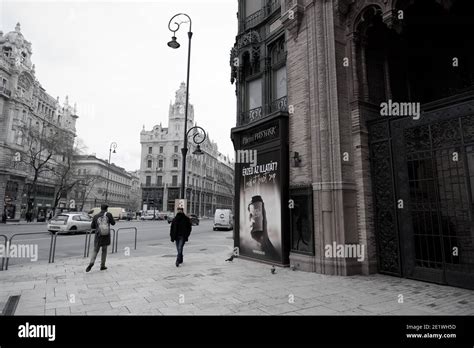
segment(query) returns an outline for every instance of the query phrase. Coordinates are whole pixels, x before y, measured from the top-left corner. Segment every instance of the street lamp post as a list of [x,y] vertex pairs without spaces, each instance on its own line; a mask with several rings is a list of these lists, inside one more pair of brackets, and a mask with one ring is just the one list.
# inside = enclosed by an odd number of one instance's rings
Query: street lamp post
[[[193,35],[192,30],[192,20],[187,14],[183,13],[179,13],[172,17],[168,25],[169,30],[173,33],[172,40],[168,42],[168,46],[174,49],[180,48],[180,44],[177,41],[175,34],[180,28],[180,25],[184,23],[189,23],[188,39],[189,39],[188,51],[187,72],[186,94],[185,113],[184,138],[184,146],[181,150],[183,159],[182,168],[181,193],[181,199],[185,199],[185,187],[186,165],[186,158],[188,150],[187,143],[187,134],[188,136],[187,127],[188,116],[189,98],[189,86],[190,68],[191,46],[191,40]],[[180,16],[184,16],[188,18],[188,21],[180,22],[176,21],[172,23],[175,18]],[[171,28],[173,23],[176,29]]]
[[108,201],[108,196],[109,180],[111,163],[111,159],[112,149],[114,154],[115,152],[116,154],[117,143],[113,142],[112,142],[109,148],[109,152],[108,167],[107,180],[106,189],[105,202],[107,205]]

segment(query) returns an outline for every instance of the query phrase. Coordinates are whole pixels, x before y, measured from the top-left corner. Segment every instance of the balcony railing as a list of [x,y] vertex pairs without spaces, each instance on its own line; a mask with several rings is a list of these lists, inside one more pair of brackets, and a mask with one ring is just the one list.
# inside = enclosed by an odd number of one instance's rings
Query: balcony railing
[[11,90],[7,89],[5,86],[1,86],[0,89],[0,94],[1,94],[9,98],[10,98],[12,93]]
[[272,102],[270,106],[270,113],[279,112],[277,111],[284,112],[288,112],[288,101],[287,96],[284,96]]
[[245,18],[244,24],[244,28],[245,30],[249,28],[253,27],[259,24],[264,18],[264,9],[262,9],[258,11]]
[[239,126],[255,122],[266,117],[267,116],[273,113],[279,112],[286,113],[288,112],[288,100],[286,95],[272,102],[271,104],[249,110],[241,113],[240,121]]
[[253,122],[262,118],[263,116],[263,109],[262,107],[258,107],[242,113],[242,122],[244,123],[248,123]]
[[244,31],[250,28],[255,27],[281,7],[281,0],[267,0],[266,3],[262,9],[255,12],[245,18],[242,23],[242,30]]

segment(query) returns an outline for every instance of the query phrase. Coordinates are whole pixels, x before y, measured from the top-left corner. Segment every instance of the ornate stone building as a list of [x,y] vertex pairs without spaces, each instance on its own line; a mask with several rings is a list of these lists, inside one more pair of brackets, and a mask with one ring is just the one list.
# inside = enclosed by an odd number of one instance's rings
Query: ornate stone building
[[[142,148],[140,176],[142,187],[143,202],[144,210],[174,211],[175,200],[180,197],[182,156],[180,151],[183,146],[185,99],[186,86],[183,82],[176,94],[175,102],[169,108],[168,127],[163,127],[161,123],[149,131],[143,130],[140,135]],[[211,141],[208,134],[207,140],[200,146],[205,155],[192,155],[196,148],[192,141],[188,143],[189,151],[187,157],[186,172],[186,197],[188,201],[188,212],[202,216],[213,216],[215,209],[222,208],[233,209],[233,164],[228,157],[221,154],[218,150],[217,144]],[[194,120],[194,106],[189,104],[188,130],[195,125]]]
[[[26,208],[26,192],[33,179],[33,172],[30,166],[26,164],[25,157],[27,152],[32,149],[25,133],[34,130],[42,137],[46,138],[50,141],[59,134],[64,135],[67,142],[72,147],[74,143],[76,121],[78,117],[76,113],[76,108],[69,105],[68,97],[62,105],[58,98],[54,98],[47,93],[35,76],[35,67],[31,61],[32,50],[31,45],[22,35],[19,23],[14,31],[4,34],[0,30],[0,215],[5,211],[9,219],[18,220]],[[36,193],[36,207],[40,210],[47,210],[52,206],[55,189],[55,179],[51,174],[51,170],[39,175]],[[63,162],[64,158],[58,154],[54,154],[47,165],[51,168]],[[41,143],[42,139],[36,139],[37,143]],[[66,203],[64,198],[60,204]]]
[[[474,288],[474,53],[471,23],[474,19],[473,2],[466,0],[294,0],[270,1],[240,0],[239,5],[239,30],[236,44],[231,54],[232,80],[236,82],[238,104],[237,127],[232,131],[236,150],[241,149],[243,133],[275,118],[271,105],[276,98],[272,75],[275,71],[272,47],[274,37],[282,35],[286,54],[288,102],[288,134],[279,134],[280,140],[288,135],[289,203],[282,204],[283,258],[300,269],[334,275],[368,274],[376,272],[458,286]],[[334,245],[363,245],[363,258],[327,256],[327,247]],[[264,77],[262,82],[253,83],[259,75]],[[270,148],[263,143],[259,149]],[[248,231],[241,226],[240,234]]]

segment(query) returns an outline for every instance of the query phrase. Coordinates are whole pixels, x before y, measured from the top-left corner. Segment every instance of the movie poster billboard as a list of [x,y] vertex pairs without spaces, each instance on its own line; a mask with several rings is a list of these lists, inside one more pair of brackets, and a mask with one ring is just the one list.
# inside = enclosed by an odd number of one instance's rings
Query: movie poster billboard
[[280,151],[276,150],[262,154],[258,151],[256,164],[254,163],[243,164],[241,168],[240,179],[239,250],[240,255],[272,262],[282,263],[282,236],[281,187],[280,183],[281,177],[281,163],[279,163]]

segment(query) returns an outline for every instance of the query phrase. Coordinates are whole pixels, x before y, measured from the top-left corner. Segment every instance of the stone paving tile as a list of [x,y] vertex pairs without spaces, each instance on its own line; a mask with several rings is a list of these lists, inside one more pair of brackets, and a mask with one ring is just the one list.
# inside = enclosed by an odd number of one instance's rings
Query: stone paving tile
[[[84,273],[87,260],[80,258],[57,259],[53,265],[39,262],[32,265],[13,265],[10,270],[0,273],[0,304],[6,302],[9,295],[22,294],[16,314],[49,315],[278,315],[440,315],[474,315],[474,291],[381,275],[341,277],[307,273],[278,267],[275,275],[271,274],[269,265],[238,259],[231,263],[224,262],[233,248],[224,246],[212,254],[187,251],[185,265],[176,269],[171,259],[160,257],[175,252],[171,246],[153,250],[157,255],[144,256],[140,251],[129,257],[114,253],[108,260],[108,270],[102,273],[96,266],[91,273]],[[209,245],[223,245],[222,236],[216,236]],[[179,294],[184,295],[185,304],[179,304]],[[71,294],[75,295],[75,304],[68,302]],[[400,293],[404,299],[404,304],[397,303]],[[294,295],[294,303],[289,302],[289,295]],[[197,251],[204,246],[193,245]]]
[[329,315],[333,315],[342,314],[323,306],[317,306],[315,307],[310,307],[305,309],[297,310],[299,311],[294,311],[295,314],[316,316]]
[[70,306],[71,314],[78,315],[79,315],[79,313],[94,311],[104,311],[111,310],[113,309],[109,303],[99,303],[101,304],[96,304],[77,306]]

